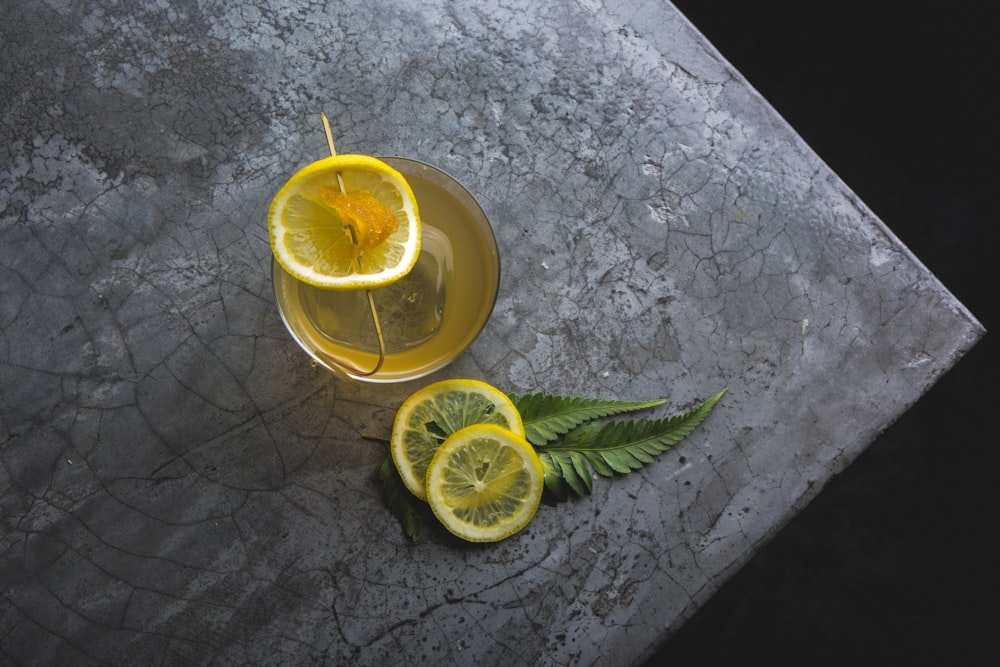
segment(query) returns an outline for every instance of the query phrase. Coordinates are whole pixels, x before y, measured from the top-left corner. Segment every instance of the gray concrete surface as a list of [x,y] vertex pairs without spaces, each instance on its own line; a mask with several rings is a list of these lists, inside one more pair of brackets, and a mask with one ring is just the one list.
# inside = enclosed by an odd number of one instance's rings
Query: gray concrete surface
[[[966,352],[983,333],[979,324],[670,5],[600,2],[418,3],[401,0],[380,5],[271,2],[196,4],[15,2],[0,8],[0,151],[0,531],[0,656],[15,664],[635,664],[688,617],[760,546]],[[270,198],[293,170],[325,152],[318,112],[331,116],[341,151],[406,155],[443,167],[475,193],[495,224],[503,267],[500,300],[484,334],[457,363],[423,382],[391,386],[349,385],[313,368],[281,326],[271,295],[265,214]],[[638,474],[597,482],[594,496],[541,511],[528,530],[495,546],[466,546],[433,531],[410,545],[384,509],[372,475],[384,453],[360,433],[387,434],[394,408],[415,388],[436,378],[481,378],[506,390],[672,399],[667,414],[730,386],[724,402],[689,439]]]

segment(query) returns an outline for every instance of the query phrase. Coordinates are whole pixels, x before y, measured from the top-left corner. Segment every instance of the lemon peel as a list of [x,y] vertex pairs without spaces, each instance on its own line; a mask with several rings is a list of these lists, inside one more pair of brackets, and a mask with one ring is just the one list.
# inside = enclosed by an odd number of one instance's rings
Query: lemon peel
[[406,179],[388,164],[371,156],[352,154],[341,154],[315,161],[298,170],[275,195],[269,208],[268,221],[270,244],[276,260],[290,275],[310,285],[328,289],[368,289],[388,285],[406,275],[415,264],[420,251],[421,225],[416,199]]
[[427,470],[427,490],[428,502],[434,514],[449,532],[465,540],[475,542],[496,542],[517,533],[530,523],[538,509],[544,488],[542,465],[534,449],[522,436],[494,424],[476,424],[459,430],[447,438],[437,450]]
[[478,423],[491,423],[507,429],[522,437],[525,433],[521,416],[507,395],[498,389],[482,381],[469,379],[451,379],[433,383],[413,393],[398,410],[394,421],[390,443],[391,456],[407,489],[417,497],[426,501],[426,470],[437,449],[446,438],[462,428]]

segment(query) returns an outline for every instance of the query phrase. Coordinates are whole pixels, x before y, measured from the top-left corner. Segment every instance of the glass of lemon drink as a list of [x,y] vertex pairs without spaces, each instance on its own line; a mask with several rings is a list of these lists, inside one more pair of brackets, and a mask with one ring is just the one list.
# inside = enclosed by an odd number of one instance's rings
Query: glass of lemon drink
[[274,292],[279,313],[290,334],[316,363],[341,377],[372,382],[397,382],[420,378],[449,364],[473,342],[492,313],[499,284],[499,258],[495,238],[488,219],[472,195],[452,177],[436,168],[413,159],[337,154],[326,115],[322,117],[331,156],[312,163],[297,171],[273,198],[268,216]]

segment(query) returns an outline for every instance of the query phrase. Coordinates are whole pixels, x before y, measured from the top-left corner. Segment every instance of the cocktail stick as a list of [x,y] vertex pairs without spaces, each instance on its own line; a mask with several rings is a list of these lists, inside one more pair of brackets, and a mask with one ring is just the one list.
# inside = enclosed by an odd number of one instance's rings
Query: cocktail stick
[[[386,356],[384,335],[374,300],[372,289],[365,289],[365,291],[375,330],[378,343],[378,359],[374,368],[369,370],[362,369],[347,361],[335,358],[328,354],[323,354],[331,363],[347,371],[351,374],[363,377],[372,376],[382,368]],[[332,132],[327,116],[321,112],[321,118],[331,156],[336,156],[336,150]],[[357,232],[352,226],[348,225],[353,244],[358,245]],[[336,173],[340,191],[345,194],[345,188],[341,172]],[[360,271],[362,268],[362,261],[359,254],[355,260]]]

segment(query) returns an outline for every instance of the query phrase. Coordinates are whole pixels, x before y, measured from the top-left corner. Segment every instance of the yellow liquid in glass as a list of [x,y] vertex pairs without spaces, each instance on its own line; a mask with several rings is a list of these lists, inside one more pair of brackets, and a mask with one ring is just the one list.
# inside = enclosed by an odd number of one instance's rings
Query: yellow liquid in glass
[[372,291],[383,332],[386,356],[382,368],[372,376],[358,376],[342,368],[336,360],[344,360],[361,370],[374,368],[378,360],[378,341],[365,290],[338,291],[318,289],[294,279],[275,261],[271,262],[277,306],[291,335],[318,363],[341,375],[374,382],[392,382],[418,378],[445,366],[469,346],[486,323],[495,302],[499,281],[499,260],[493,231],[481,209],[469,193],[443,172],[419,162],[400,158],[381,158],[404,175],[415,194],[422,223],[422,247],[416,266],[400,281]]

